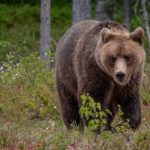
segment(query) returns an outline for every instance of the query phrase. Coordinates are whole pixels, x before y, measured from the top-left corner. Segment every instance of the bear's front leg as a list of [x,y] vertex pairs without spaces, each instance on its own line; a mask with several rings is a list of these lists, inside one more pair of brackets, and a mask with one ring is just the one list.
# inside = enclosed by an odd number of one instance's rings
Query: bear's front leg
[[117,112],[118,111],[117,106],[115,102],[111,101],[111,103],[109,105],[108,110],[111,112],[107,113],[107,121],[106,119],[107,122],[105,128],[105,130],[111,130],[112,126],[111,128],[111,124]]
[[129,94],[126,94],[125,99],[124,98],[121,104],[121,108],[123,112],[124,113],[123,118],[127,120],[128,119],[129,119],[129,123],[130,127],[134,130],[137,129],[141,122],[141,110],[140,101],[140,97],[139,95],[135,95],[131,93],[127,93]]

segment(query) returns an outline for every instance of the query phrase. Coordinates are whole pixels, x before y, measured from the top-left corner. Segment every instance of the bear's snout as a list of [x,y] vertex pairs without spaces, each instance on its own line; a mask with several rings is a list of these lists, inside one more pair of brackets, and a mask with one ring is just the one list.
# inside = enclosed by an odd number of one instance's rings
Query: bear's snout
[[122,82],[125,77],[125,73],[124,73],[120,71],[121,72],[117,72],[115,75],[118,81],[121,82]]

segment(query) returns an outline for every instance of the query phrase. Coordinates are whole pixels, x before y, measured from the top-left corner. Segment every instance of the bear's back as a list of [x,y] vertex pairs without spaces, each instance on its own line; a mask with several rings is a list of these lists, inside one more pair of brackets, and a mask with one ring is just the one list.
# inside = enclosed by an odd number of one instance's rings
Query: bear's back
[[[57,46],[56,55],[56,80],[61,79],[61,83],[62,81],[64,85],[69,87],[72,91],[75,91],[76,87],[76,82],[75,77],[73,65],[73,57],[75,48],[80,37],[84,35],[87,31],[99,23],[98,21],[88,20],[87,21],[83,21],[76,24],[68,30],[60,40]],[[73,84],[75,87],[72,87]]]

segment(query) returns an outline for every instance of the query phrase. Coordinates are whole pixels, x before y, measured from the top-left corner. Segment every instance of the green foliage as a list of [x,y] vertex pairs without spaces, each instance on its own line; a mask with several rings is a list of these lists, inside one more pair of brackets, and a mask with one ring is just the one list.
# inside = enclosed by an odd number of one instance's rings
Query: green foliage
[[119,0],[120,1],[112,0],[107,0],[108,7],[110,11],[112,16],[111,17],[115,20],[119,22],[123,22],[124,20],[123,21],[124,16],[123,3],[123,1]]
[[58,113],[56,109],[57,107],[56,99],[54,97],[54,91],[55,89],[53,85],[54,83],[53,75],[53,71],[49,71],[45,69],[46,64],[43,60],[39,58],[37,52],[36,54],[32,54],[29,56],[25,58],[18,58],[16,63],[16,57],[15,57],[11,54],[7,55],[7,61],[2,63],[3,69],[0,74],[0,90],[2,91],[0,95],[0,109],[2,114],[6,114],[12,112],[11,115],[14,116],[18,115],[19,119],[25,112],[31,118],[44,118],[48,116],[54,119],[58,118]]
[[[71,7],[71,3],[66,3],[66,5],[65,5],[61,3],[58,5],[54,4],[52,7],[51,16],[52,16],[51,21],[52,22],[51,27],[52,35],[53,39],[57,41],[59,40],[61,35],[65,33],[65,32],[72,24],[72,10],[69,8],[73,8]],[[61,11],[57,11],[60,10],[60,6],[61,7]]]
[[150,132],[141,131],[143,132],[140,131],[137,135],[135,139],[136,144],[138,145],[139,149],[144,149],[145,150],[150,148],[149,142],[150,140]]
[[104,126],[106,123],[106,113],[103,111],[102,110],[100,103],[98,103],[94,102],[93,98],[88,95],[82,95],[81,97],[82,103],[82,107],[81,105],[80,111],[81,117],[86,119],[88,122],[88,128],[92,130],[96,130],[96,129],[104,127]]
[[[0,51],[1,49],[0,55],[1,53],[0,58],[1,61],[5,61],[9,58],[7,58],[9,54],[12,54],[14,56],[19,56],[20,54],[20,58],[22,56],[26,57],[25,56],[29,55],[30,52],[27,46],[26,47],[26,43],[14,44],[10,42],[4,41],[0,41]],[[18,61],[17,58],[13,61]]]
[[150,91],[148,90],[144,90],[142,91],[143,99],[143,103],[146,105],[150,104]]
[[38,6],[23,5],[19,6],[10,6],[0,4],[0,20],[1,24],[0,29],[1,34],[0,35],[0,60],[5,60],[6,55],[10,52],[11,52],[15,55],[18,54],[21,56],[25,56],[23,57],[30,55],[31,52],[35,52],[36,49],[37,51],[38,45],[39,33],[40,11],[40,7]]
[[121,109],[121,107],[122,106],[118,105],[118,114],[116,118],[117,122],[118,122],[116,126],[114,126],[114,129],[116,132],[124,134],[125,132],[129,131],[130,128],[131,130],[129,123],[129,119],[128,119],[124,121],[123,122],[121,118],[123,117],[124,113]]
[[[0,31],[1,32],[0,37],[0,60],[5,60],[7,54],[10,52],[16,55],[25,56],[23,57],[29,56],[31,52],[32,53],[37,51],[39,47],[39,43],[40,17],[40,7],[41,6],[37,5],[32,6],[27,4],[16,6],[18,5],[13,5],[9,6],[5,4],[0,4],[0,20],[1,24]],[[54,52],[56,49],[56,44],[62,34],[71,26],[72,22],[72,12],[70,8],[71,8],[71,2],[69,3],[65,2],[66,5],[61,1],[58,6],[56,2],[52,2],[51,21],[51,48]],[[60,8],[61,5],[61,10]]]
[[9,145],[7,144],[11,141],[10,140],[9,136],[6,131],[4,131],[0,133],[0,145],[4,146],[2,147]]
[[146,105],[150,104],[150,71],[149,67],[150,69],[150,65],[149,63],[145,64],[145,68],[144,73],[145,71],[144,78],[142,89],[142,102]]
[[[107,112],[102,111],[101,104],[99,103],[94,102],[94,99],[88,95],[82,95],[81,98],[82,101],[82,105],[80,109],[80,113],[81,117],[87,120],[88,124],[88,128],[91,130],[102,129],[106,124],[106,115],[108,114],[112,115],[110,111],[108,110],[105,111]],[[115,131],[119,133],[124,133],[130,129],[129,122],[129,120],[128,120],[124,122],[122,122],[118,125],[114,127]],[[121,109],[120,105],[118,105],[118,114],[119,120],[124,114]]]

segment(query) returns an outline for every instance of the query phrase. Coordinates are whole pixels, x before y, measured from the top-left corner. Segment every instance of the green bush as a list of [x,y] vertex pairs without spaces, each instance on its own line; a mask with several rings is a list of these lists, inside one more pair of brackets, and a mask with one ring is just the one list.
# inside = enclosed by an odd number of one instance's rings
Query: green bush
[[88,95],[83,95],[81,96],[82,104],[82,105],[80,109],[80,113],[82,118],[85,118],[88,122],[88,128],[92,130],[94,130],[104,127],[104,126],[106,123],[106,113],[103,111],[102,110],[100,103],[98,103],[94,102],[93,98]]
[[58,107],[56,100],[54,90],[55,92],[54,81],[54,74],[53,70],[51,71],[45,69],[46,64],[43,60],[39,58],[37,52],[36,54],[32,54],[29,56],[25,58],[18,58],[18,62],[15,62],[16,57],[12,55],[7,55],[7,61],[2,63],[2,65],[4,69],[1,71],[0,76],[0,88],[1,92],[0,97],[0,104],[1,113],[4,114],[8,114],[11,118],[11,114],[15,119],[16,116],[21,117],[26,113],[26,117],[28,116],[31,118],[44,118],[48,116],[53,119],[58,119],[58,113],[56,108]]
[[2,4],[0,6],[0,20],[1,24],[0,29],[1,34],[0,35],[0,61],[5,60],[6,55],[10,52],[15,53],[13,54],[18,54],[21,56],[25,56],[23,57],[30,55],[30,53],[35,52],[38,48],[39,33],[40,13],[40,7],[38,6],[23,5],[17,6],[9,6]]

